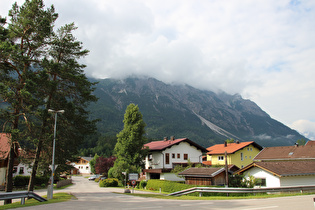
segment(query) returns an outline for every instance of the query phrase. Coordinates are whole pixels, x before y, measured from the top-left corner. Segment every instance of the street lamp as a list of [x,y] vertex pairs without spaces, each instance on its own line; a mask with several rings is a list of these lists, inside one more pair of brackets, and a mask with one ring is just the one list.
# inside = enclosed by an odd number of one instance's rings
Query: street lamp
[[55,163],[55,144],[56,134],[57,118],[57,114],[60,113],[64,113],[64,110],[56,110],[48,109],[48,113],[49,112],[55,113],[55,117],[54,132],[53,148],[52,163],[52,169],[51,180],[51,184],[49,188],[48,186],[47,197],[48,199],[52,199],[53,197],[53,185],[54,179]]

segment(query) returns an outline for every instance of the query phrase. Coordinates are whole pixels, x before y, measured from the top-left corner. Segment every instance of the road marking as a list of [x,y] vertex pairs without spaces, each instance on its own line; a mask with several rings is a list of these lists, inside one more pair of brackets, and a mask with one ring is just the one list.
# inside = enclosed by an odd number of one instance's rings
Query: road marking
[[260,207],[254,208],[242,209],[245,210],[255,210],[266,209],[277,208],[280,206],[267,206],[265,207]]

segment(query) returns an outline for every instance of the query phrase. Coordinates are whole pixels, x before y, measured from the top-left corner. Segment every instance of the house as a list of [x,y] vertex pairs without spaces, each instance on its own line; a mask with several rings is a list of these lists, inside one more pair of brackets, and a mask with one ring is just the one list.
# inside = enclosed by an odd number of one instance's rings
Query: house
[[237,141],[236,143],[229,143],[219,144],[212,146],[206,149],[210,152],[207,153],[207,162],[211,161],[211,165],[225,165],[225,153],[226,151],[227,159],[227,164],[230,165],[235,165],[240,168],[242,168],[247,165],[253,162],[254,157],[262,150],[262,147],[253,141],[247,142],[241,142]]
[[202,163],[202,155],[208,151],[205,148],[186,138],[176,139],[173,137],[170,139],[165,138],[161,141],[155,141],[145,144],[143,147],[149,149],[149,152],[145,159],[145,168],[143,171],[147,180],[150,179],[156,179],[176,181],[183,181],[184,179],[177,176],[176,174],[170,173],[173,168],[178,164],[183,165],[187,164],[189,162],[193,164],[197,164]]
[[292,146],[270,147],[264,148],[254,159],[253,163],[243,168],[236,172],[238,174],[242,174],[246,177],[251,176],[260,181],[264,187],[276,187],[293,186],[310,185],[314,185],[315,181],[315,144],[310,143],[303,146],[297,146],[299,145]]
[[[11,138],[10,134],[6,133],[0,133],[0,186],[3,186],[5,183],[7,170],[8,160],[10,149],[10,144]],[[15,156],[18,157],[18,145],[16,142],[15,149]],[[17,159],[18,158],[15,158],[14,165],[15,166],[18,164]]]
[[91,173],[91,169],[89,163],[91,159],[92,161],[93,157],[79,157],[77,161],[75,162],[70,163],[70,165],[71,165],[76,169],[72,169],[71,172],[71,174],[77,174],[90,175]]
[[19,148],[18,150],[19,154],[19,160],[18,165],[14,166],[13,172],[13,176],[21,175],[26,176],[30,176],[32,171],[32,167],[33,161],[35,157],[35,153],[31,151],[27,151],[23,149]]
[[[183,171],[178,174],[179,175],[184,177],[185,179],[185,184],[194,185],[204,185],[208,186],[213,185],[225,185],[226,183],[226,179],[225,168],[223,167],[211,167],[209,168],[190,168]],[[228,166],[229,173],[233,173],[239,169],[238,167],[234,165],[229,165],[231,166]]]
[[238,174],[243,174],[246,176],[244,177],[253,176],[255,179],[260,181],[262,187],[280,187],[291,186],[314,185],[315,181],[315,161],[306,161],[302,160],[300,161],[279,161],[259,162],[255,162],[243,168],[236,172]]

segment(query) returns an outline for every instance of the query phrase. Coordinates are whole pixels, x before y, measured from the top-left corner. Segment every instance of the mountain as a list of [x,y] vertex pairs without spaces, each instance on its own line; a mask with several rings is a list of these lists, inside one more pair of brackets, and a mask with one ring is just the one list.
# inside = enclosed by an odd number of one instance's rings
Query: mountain
[[148,138],[161,140],[165,137],[175,136],[177,138],[186,137],[207,148],[213,144],[222,143],[227,139],[232,139],[243,141],[254,141],[263,146],[293,145],[299,139],[306,138],[283,124],[273,119],[252,101],[243,99],[239,94],[234,95],[230,95],[224,92],[216,93],[209,91],[197,89],[187,85],[169,85],[152,78],[128,78],[123,80],[107,79],[99,80],[94,93],[100,100],[96,103],[90,105],[91,115],[92,118],[99,118],[98,131],[105,135],[116,135],[123,127],[123,120],[126,107],[131,103],[137,104],[146,124],[146,134]]

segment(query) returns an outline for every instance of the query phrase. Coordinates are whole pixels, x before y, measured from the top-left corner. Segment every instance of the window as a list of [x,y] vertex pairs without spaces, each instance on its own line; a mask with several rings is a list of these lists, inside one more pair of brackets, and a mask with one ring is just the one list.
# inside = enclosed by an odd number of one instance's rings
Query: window
[[14,167],[13,169],[13,173],[16,173],[17,171],[17,167]]
[[172,153],[172,158],[175,159],[175,153]]
[[86,170],[90,169],[88,168],[90,167],[86,166]]
[[180,153],[177,153],[177,159],[180,159]]
[[242,161],[244,160],[243,155],[243,153],[240,154],[241,158],[241,162]]
[[165,156],[165,162],[166,164],[170,164],[169,157],[169,153],[166,153]]
[[24,167],[20,167],[19,170],[19,174],[23,174],[24,172]]
[[188,160],[188,154],[184,154],[184,160]]
[[266,186],[266,178],[257,178],[255,179],[256,181],[256,186]]
[[218,156],[218,161],[223,161],[224,160],[224,156]]
[[151,161],[152,161],[152,158],[153,160],[152,154],[149,154],[148,156],[148,160]]

